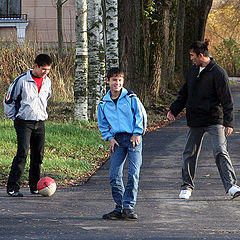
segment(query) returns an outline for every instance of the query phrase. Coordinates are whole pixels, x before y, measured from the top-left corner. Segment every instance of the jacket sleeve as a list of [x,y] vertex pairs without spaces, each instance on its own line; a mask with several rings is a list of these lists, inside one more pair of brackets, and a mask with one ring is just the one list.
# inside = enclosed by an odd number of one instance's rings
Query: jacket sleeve
[[147,114],[145,109],[142,103],[138,97],[132,97],[132,101],[131,105],[134,116],[134,120],[135,122],[134,127],[133,134],[138,135],[142,135],[145,133],[147,126]]
[[111,127],[108,121],[107,120],[102,107],[104,105],[100,103],[98,107],[98,127],[101,133],[103,140],[108,141],[115,137],[114,136],[111,132]]
[[48,101],[52,95],[52,89],[51,85],[51,81],[48,77],[49,83],[49,91],[48,95],[47,100]]
[[176,100],[171,104],[170,109],[172,113],[175,117],[186,107],[186,104],[188,96],[188,90],[187,81],[186,81],[180,90],[178,94],[178,96]]
[[22,81],[18,81],[15,85],[15,82],[12,83],[9,88],[7,94],[4,99],[3,103],[4,107],[4,112],[7,117],[14,120],[16,115],[18,112],[20,105],[20,98],[19,100],[21,93],[21,86]]
[[231,91],[229,85],[229,81],[228,76],[225,70],[221,69],[222,70],[218,72],[215,78],[215,82],[217,94],[220,101],[221,105],[223,109],[223,126],[228,127],[233,127],[233,101]]

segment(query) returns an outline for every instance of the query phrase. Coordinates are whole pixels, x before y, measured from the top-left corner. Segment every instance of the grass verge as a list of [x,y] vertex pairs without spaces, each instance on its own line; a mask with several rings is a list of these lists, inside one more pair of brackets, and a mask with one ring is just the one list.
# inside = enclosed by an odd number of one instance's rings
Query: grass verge
[[[107,150],[109,144],[101,140],[99,131],[97,129],[96,123],[89,123],[85,124],[71,121],[65,122],[58,122],[46,121],[46,135],[45,154],[42,166],[42,175],[52,177],[57,181],[58,185],[77,185],[81,184],[87,180],[89,176],[99,168],[102,164],[107,159],[108,155]],[[17,146],[16,143],[16,136],[12,121],[8,120],[2,118],[0,122],[1,133],[0,144],[0,185],[6,185],[6,183],[12,160],[15,155]],[[28,157],[24,175],[22,179],[24,185],[28,184],[29,157]]]

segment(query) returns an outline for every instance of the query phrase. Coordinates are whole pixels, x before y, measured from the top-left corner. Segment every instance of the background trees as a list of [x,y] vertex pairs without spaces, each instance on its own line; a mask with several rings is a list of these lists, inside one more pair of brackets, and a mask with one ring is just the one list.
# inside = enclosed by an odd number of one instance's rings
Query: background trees
[[214,4],[209,16],[206,29],[206,38],[210,39],[210,51],[219,64],[223,66],[227,71],[230,76],[240,76],[240,34],[239,36],[240,29],[240,17],[239,13],[240,9],[240,1],[236,0],[222,0],[218,1]]
[[[105,92],[104,77],[106,69],[112,66],[120,65],[126,75],[126,87],[136,92],[146,105],[158,99],[160,95],[166,94],[169,89],[176,87],[179,82],[181,82],[190,63],[188,53],[188,47],[194,41],[204,39],[204,35],[207,18],[212,5],[212,0],[120,0],[86,0],[88,7],[88,80],[88,119],[94,119],[96,116],[96,107],[101,97]],[[77,0],[78,3],[77,8],[81,8],[81,0]],[[77,59],[77,66],[81,58]],[[80,28],[78,23],[76,31]],[[93,32],[93,29],[98,29],[98,31]],[[89,94],[92,89],[94,94]]]

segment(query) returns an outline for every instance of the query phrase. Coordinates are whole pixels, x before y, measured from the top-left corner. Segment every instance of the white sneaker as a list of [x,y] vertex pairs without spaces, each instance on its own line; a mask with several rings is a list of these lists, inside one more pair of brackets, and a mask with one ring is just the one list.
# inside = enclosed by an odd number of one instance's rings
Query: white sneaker
[[191,195],[191,191],[189,190],[181,190],[179,196],[180,199],[189,199]]
[[232,186],[228,191],[229,195],[232,196],[232,200],[233,199],[240,196],[240,187],[238,186]]

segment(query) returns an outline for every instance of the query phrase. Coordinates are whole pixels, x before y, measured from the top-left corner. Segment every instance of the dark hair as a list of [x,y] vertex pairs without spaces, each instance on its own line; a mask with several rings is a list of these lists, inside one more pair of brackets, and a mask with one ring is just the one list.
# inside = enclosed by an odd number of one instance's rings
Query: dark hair
[[206,57],[208,56],[208,43],[210,42],[206,41],[206,42],[197,41],[193,43],[192,43],[189,48],[189,50],[193,50],[193,52],[195,52],[197,56],[201,53]]
[[107,78],[110,79],[111,77],[118,76],[122,76],[124,79],[124,75],[123,71],[121,71],[118,67],[114,67],[110,69],[109,70],[107,74]]
[[51,57],[46,54],[40,54],[35,58],[34,63],[36,64],[40,67],[41,66],[50,66],[52,64],[52,60]]

